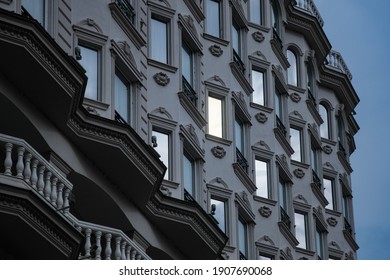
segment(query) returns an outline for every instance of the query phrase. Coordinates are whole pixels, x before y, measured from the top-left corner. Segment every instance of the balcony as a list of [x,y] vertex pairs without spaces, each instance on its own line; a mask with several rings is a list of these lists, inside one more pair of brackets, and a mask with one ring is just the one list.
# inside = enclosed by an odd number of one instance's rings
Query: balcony
[[120,10],[133,25],[135,24],[135,11],[134,9],[128,0],[115,0],[115,2],[118,6]]
[[242,154],[238,148],[236,148],[236,161],[239,165],[245,172],[245,173],[249,173],[248,172],[249,165],[248,162],[244,156]]
[[298,0],[296,1],[295,2],[295,6],[300,9],[307,13],[308,13],[316,18],[317,18],[319,24],[322,26],[324,25],[324,22],[313,0]]
[[190,83],[186,80],[184,76],[182,76],[182,90],[189,99],[194,106],[196,107],[197,99],[198,99],[197,94],[192,87]]
[[340,53],[333,50],[331,50],[328,55],[326,61],[326,66],[331,69],[335,70],[346,75],[350,81],[351,79],[352,81],[352,75],[343,58]]
[[281,218],[281,222],[285,225],[286,225],[288,229],[291,229],[291,221],[289,216],[285,211],[283,208],[284,207],[280,207]]
[[244,76],[245,72],[245,66],[238,53],[233,49],[233,61],[234,63],[237,67],[242,73]]

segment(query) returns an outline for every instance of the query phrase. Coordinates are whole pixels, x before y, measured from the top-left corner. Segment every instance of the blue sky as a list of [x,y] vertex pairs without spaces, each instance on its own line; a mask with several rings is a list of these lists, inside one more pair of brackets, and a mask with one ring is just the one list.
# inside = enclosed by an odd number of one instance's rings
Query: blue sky
[[365,0],[314,0],[324,21],[324,29],[332,45],[333,49],[341,53],[353,76],[352,83],[361,100],[356,110],[356,118],[360,126],[360,130],[355,138],[357,149],[350,159],[354,170],[352,174],[352,183],[354,198],[355,223],[357,241],[360,247],[358,254],[358,259],[383,259],[390,260],[390,182],[388,178],[388,160],[390,156],[389,133],[389,112],[390,108],[387,104],[390,60],[390,18],[387,14],[390,10],[390,0],[369,1]]

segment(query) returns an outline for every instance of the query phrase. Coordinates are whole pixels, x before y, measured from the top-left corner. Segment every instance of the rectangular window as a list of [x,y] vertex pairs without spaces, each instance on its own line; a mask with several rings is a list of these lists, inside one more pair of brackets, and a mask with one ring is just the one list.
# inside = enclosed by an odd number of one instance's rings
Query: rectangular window
[[33,0],[35,1],[29,0],[21,0],[21,4],[33,18],[37,20],[42,26],[45,26],[45,22],[46,6],[45,0]]
[[303,153],[302,146],[303,148],[302,138],[302,130],[291,127],[290,130],[290,142],[292,149],[293,147],[294,152],[291,157],[291,159],[296,160],[294,161],[302,162],[303,158]]
[[165,21],[151,17],[151,25],[150,50],[150,54],[151,58],[157,61],[167,64],[169,63],[168,52],[169,47],[168,42],[168,23]]
[[222,138],[223,136],[223,116],[222,101],[221,99],[210,96],[208,98],[208,134],[216,136]]
[[249,11],[250,13],[249,18],[250,16],[250,21],[256,24],[261,25],[262,23],[262,0],[250,0],[249,7]]
[[256,195],[267,198],[270,198],[269,185],[269,174],[268,172],[269,166],[268,162],[257,159],[255,161],[255,180],[257,189],[256,191]]
[[334,201],[335,203],[334,194],[335,194],[334,189],[334,180],[323,178],[324,193],[325,197],[329,203],[326,207],[327,208],[332,210],[336,210]]
[[234,21],[233,20],[232,31],[232,43],[233,49],[241,58],[241,42],[240,29]]
[[158,153],[160,156],[160,160],[164,163],[167,168],[164,178],[165,180],[171,179],[170,172],[170,145],[169,134],[162,132],[154,130],[152,132],[152,136],[156,137],[156,141],[157,145],[155,149]]
[[194,182],[195,178],[194,174],[195,168],[194,159],[191,157],[185,152],[184,151],[183,160],[183,180],[184,188],[193,198],[195,195],[195,186]]
[[323,243],[324,243],[323,237],[323,233],[317,226],[316,228],[315,240],[316,242],[316,250],[318,259],[324,259],[324,247]]
[[87,85],[85,91],[85,97],[94,100],[98,100],[99,78],[99,51],[95,49],[88,47],[79,45],[81,52],[82,59],[78,61],[86,71],[86,74],[88,78]]
[[307,216],[306,214],[298,213],[300,212],[295,212],[294,219],[295,217],[295,232],[296,238],[299,242],[298,246],[297,247],[305,249],[308,249],[308,233]]
[[206,33],[216,37],[221,37],[221,18],[222,20],[221,11],[221,2],[217,0],[206,0],[206,18],[207,22],[206,27]]
[[193,57],[193,53],[191,50],[183,40],[182,45],[182,74],[185,79],[192,88],[193,86],[193,74],[194,68]]
[[265,92],[264,87],[265,89],[264,78],[264,73],[256,70],[252,69],[252,76],[251,74],[252,80],[252,86],[254,90],[253,94],[252,92],[253,99],[252,101],[257,104],[265,106]]
[[248,259],[248,253],[247,234],[247,223],[245,222],[240,218],[239,217],[238,224],[238,245],[240,257],[241,261],[243,259]]
[[117,71],[115,74],[114,82],[115,92],[115,110],[122,118],[124,120],[130,125],[131,123],[131,87],[129,82],[125,80],[124,76],[119,72]]
[[226,227],[226,203],[223,201],[218,199],[212,198],[211,198],[210,202],[211,206],[211,212],[215,219],[217,220],[219,228],[224,232],[226,233],[227,232]]

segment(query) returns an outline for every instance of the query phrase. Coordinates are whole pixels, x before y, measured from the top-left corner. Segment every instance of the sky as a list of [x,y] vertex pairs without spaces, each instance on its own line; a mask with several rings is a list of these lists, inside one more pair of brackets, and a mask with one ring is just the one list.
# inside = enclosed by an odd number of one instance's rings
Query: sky
[[316,5],[324,21],[323,27],[332,46],[332,49],[341,53],[353,76],[352,83],[361,100],[356,109],[356,119],[361,129],[355,137],[357,148],[355,152],[351,157],[351,163],[354,170],[352,174],[352,182],[356,237],[360,248],[358,252],[358,259],[369,260],[390,259],[390,183],[388,179],[390,151],[389,139],[390,131],[389,112],[390,108],[387,103],[390,60],[390,31],[390,18],[387,14],[390,10],[390,0],[315,0]]

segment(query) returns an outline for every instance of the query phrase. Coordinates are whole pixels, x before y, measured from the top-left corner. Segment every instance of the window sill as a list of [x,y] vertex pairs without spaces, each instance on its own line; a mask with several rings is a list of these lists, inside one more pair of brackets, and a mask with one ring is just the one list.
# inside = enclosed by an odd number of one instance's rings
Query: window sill
[[295,166],[300,167],[305,169],[309,169],[310,165],[306,163],[301,162],[293,160],[291,160],[291,164]]
[[176,72],[178,68],[171,65],[160,62],[152,59],[148,59],[147,62],[149,66],[151,66],[167,71],[172,73],[176,73]]
[[281,129],[276,127],[275,129],[274,127],[274,133],[276,138],[286,153],[288,157],[292,157],[291,156],[294,152],[293,148],[291,146],[287,140],[286,137],[281,130]]
[[83,101],[82,103],[85,109],[90,113],[96,115],[100,115],[99,112],[99,111],[103,111],[103,112],[107,111],[110,105],[106,103],[104,103],[100,101],[95,100],[84,97]]
[[321,187],[314,183],[309,184],[311,185],[312,192],[313,192],[315,196],[321,204],[321,206],[325,208],[329,203],[322,192]]
[[233,163],[233,168],[235,173],[239,179],[244,185],[247,189],[250,194],[253,195],[256,191],[257,187],[256,186],[248,175],[238,163]]
[[254,194],[254,199],[255,201],[263,203],[271,206],[275,206],[277,203],[277,201],[267,198],[255,195]]
[[270,108],[266,106],[256,103],[252,102],[250,102],[250,107],[251,107],[260,111],[267,113],[271,113],[273,112],[273,108]]
[[296,252],[302,254],[313,257],[315,254],[315,252],[308,249],[300,248],[301,247],[296,247]]
[[331,215],[339,217],[343,214],[342,213],[337,211],[338,210],[334,210],[326,208],[325,209],[325,213]]
[[203,33],[203,38],[212,42],[223,45],[224,46],[228,46],[230,42],[224,39],[217,37],[214,36],[207,33]]
[[268,33],[271,29],[263,25],[252,22],[248,22],[248,26],[252,27],[253,28],[258,29],[267,33]]
[[210,134],[206,134],[205,137],[208,140],[210,140],[226,146],[230,146],[232,143],[232,141],[227,139],[218,137]]

